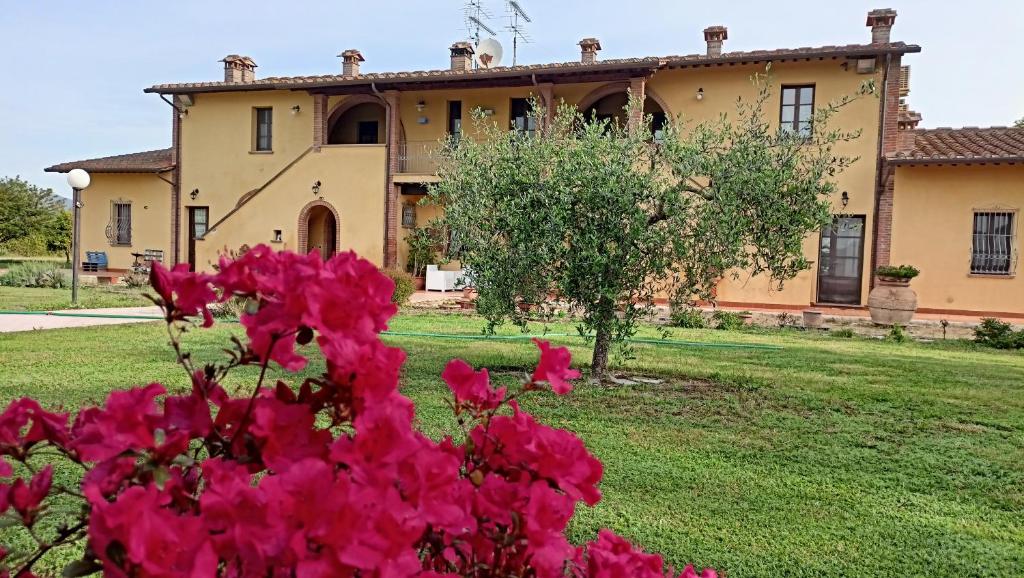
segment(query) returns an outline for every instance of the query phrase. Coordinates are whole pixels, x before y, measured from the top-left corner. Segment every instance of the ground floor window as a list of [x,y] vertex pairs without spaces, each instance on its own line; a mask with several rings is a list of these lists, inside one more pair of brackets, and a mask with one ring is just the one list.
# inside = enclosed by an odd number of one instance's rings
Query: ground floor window
[[111,215],[110,222],[107,227],[106,235],[111,245],[120,245],[127,246],[131,245],[131,236],[132,228],[131,221],[132,217],[131,202],[115,201],[111,203]]
[[972,246],[971,274],[1008,275],[1014,272],[1015,259],[1014,250],[1014,224],[1015,212],[1011,211],[974,211]]

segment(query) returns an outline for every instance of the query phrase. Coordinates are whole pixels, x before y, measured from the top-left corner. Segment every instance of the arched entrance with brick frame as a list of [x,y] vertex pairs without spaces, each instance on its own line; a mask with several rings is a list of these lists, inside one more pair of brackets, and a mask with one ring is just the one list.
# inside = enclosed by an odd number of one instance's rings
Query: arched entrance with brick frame
[[[577,104],[577,109],[588,118],[593,115],[600,119],[613,118],[624,121],[624,108],[628,100],[628,92],[630,88],[630,81],[606,84],[593,90],[582,98]],[[644,115],[652,115],[654,123],[654,131],[657,132],[671,116],[671,112],[664,100],[648,86],[644,86]]]
[[301,253],[307,254],[311,251],[318,250],[324,260],[328,259],[340,250],[340,217],[336,209],[328,202],[321,200],[316,200],[305,205],[299,214],[297,227],[298,235],[298,245],[297,250]]
[[[375,95],[353,95],[346,98],[332,108],[327,117],[325,140],[326,144],[382,144],[386,142],[386,107],[384,101]],[[373,127],[371,139],[367,129]]]

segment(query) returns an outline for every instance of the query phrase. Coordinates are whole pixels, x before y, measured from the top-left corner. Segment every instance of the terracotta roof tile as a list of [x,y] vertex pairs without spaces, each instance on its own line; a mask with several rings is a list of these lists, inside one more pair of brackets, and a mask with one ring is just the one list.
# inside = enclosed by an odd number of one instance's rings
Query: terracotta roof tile
[[719,57],[703,54],[610,59],[587,64],[578,61],[499,67],[489,69],[453,70],[447,69],[393,72],[365,73],[355,77],[347,77],[340,74],[284,77],[268,77],[245,83],[233,83],[220,81],[160,84],[147,88],[145,92],[174,93],[287,89],[361,85],[375,83],[491,79],[542,74],[562,74],[640,68],[680,67],[770,60],[866,56],[889,53],[912,53],[921,51],[919,46],[899,42],[887,44],[866,44],[722,53]]
[[46,168],[45,172],[56,172],[63,173],[77,168],[96,173],[156,173],[168,171],[174,168],[171,148],[163,149],[68,162],[59,164]]
[[1024,162],[1024,129],[1003,127],[980,128],[974,127],[956,128],[919,129],[907,132],[911,134],[912,138],[903,139],[904,145],[901,149],[887,158],[895,164],[906,164],[1004,162]]

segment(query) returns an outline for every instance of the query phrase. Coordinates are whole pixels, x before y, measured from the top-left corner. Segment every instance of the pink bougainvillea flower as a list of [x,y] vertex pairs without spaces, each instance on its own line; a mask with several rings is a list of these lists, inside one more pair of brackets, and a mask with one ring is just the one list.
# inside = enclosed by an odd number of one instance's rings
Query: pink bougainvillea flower
[[496,390],[491,387],[487,370],[474,371],[472,367],[463,360],[456,359],[449,362],[442,373],[442,378],[450,388],[458,402],[467,404],[480,410],[488,410],[496,408],[504,401],[507,390],[504,386]]
[[30,479],[32,480],[27,485],[22,478],[16,479],[9,489],[8,501],[10,506],[19,514],[26,526],[32,526],[40,509],[40,505],[49,493],[52,482],[53,469],[51,465],[47,465]]
[[541,351],[541,359],[531,378],[535,381],[545,381],[549,383],[553,392],[560,395],[568,393],[573,389],[568,380],[579,378],[581,374],[578,370],[570,369],[571,355],[566,347],[551,347],[550,342],[533,338],[534,342]]
[[149,281],[164,303],[170,320],[202,314],[204,320],[203,327],[210,327],[213,323],[213,319],[207,305],[216,301],[217,297],[210,283],[213,277],[209,275],[190,271],[190,266],[186,263],[180,263],[169,270],[158,262],[152,262]]
[[144,387],[138,387],[123,391],[115,391],[110,394],[103,409],[87,408],[80,412],[72,429],[75,438],[71,445],[83,460],[96,462],[113,458],[126,451],[154,448],[155,442],[155,432],[162,418],[153,399],[166,392],[164,387],[156,382]]
[[704,568],[700,574],[698,575],[692,565],[687,565],[684,570],[680,575],[679,578],[718,578],[717,572],[711,568]]

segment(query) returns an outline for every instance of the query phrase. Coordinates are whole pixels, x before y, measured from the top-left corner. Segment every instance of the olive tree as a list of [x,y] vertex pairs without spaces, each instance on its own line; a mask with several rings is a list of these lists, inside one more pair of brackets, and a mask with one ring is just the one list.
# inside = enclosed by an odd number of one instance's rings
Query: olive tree
[[507,319],[526,327],[525,309],[554,299],[578,315],[580,334],[593,339],[592,378],[604,378],[611,345],[629,338],[660,295],[678,301],[711,297],[716,282],[737,269],[770,276],[779,285],[809,265],[802,248],[805,237],[831,221],[829,196],[836,190],[834,178],[856,159],[838,154],[836,144],[856,138],[858,133],[829,128],[829,122],[845,104],[874,90],[874,85],[815,110],[811,134],[796,134],[778,129],[765,112],[771,89],[764,76],[756,76],[757,96],[749,102],[738,100],[735,113],[694,125],[673,118],[655,138],[650,119],[639,114],[641,103],[631,99],[624,116],[637,120],[626,123],[586,118],[574,107],[562,104],[550,122],[536,111],[537,132],[527,133],[500,127],[478,112],[474,114],[475,137],[447,143],[436,184],[431,187],[431,200],[445,206],[444,222],[457,240],[458,256],[479,292],[478,311],[487,318],[491,329]]

